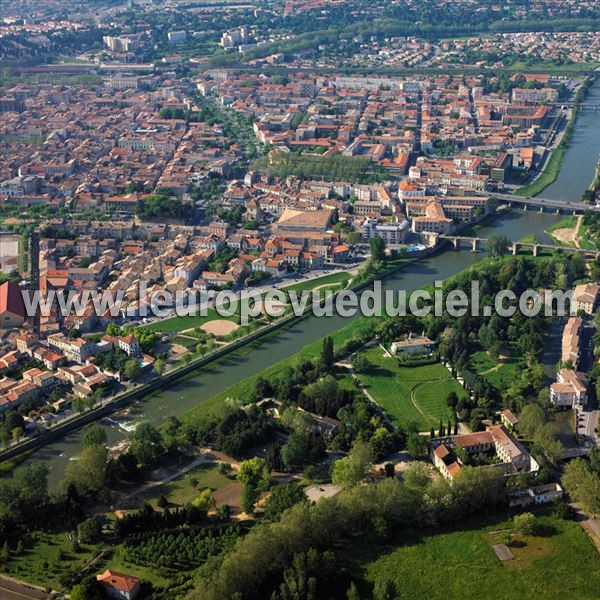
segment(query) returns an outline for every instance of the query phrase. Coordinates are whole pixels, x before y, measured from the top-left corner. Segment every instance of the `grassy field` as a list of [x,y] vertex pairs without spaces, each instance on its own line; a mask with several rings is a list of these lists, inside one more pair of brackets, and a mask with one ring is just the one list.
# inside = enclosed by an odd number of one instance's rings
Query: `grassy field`
[[550,233],[558,229],[568,228],[571,229],[576,226],[578,220],[576,216],[572,215],[564,218],[559,221],[548,228],[547,232]]
[[221,474],[214,463],[206,463],[198,466],[178,478],[147,491],[137,497],[140,505],[147,502],[156,507],[156,501],[163,495],[171,505],[181,506],[187,503],[191,503],[204,489],[210,488],[214,493],[232,487],[241,488],[233,476],[231,478]]
[[481,350],[472,354],[470,360],[470,367],[492,385],[498,389],[506,389],[515,378],[522,365],[522,360],[518,357],[510,356],[504,361],[494,359],[488,355],[486,351]]
[[191,338],[193,337],[184,337],[178,335],[173,338],[173,343],[180,345],[192,351],[193,351],[197,345],[201,343],[206,340]]
[[379,547],[354,544],[348,555],[351,573],[360,574],[359,591],[368,592],[377,581],[390,580],[395,584],[398,598],[427,598],[431,600],[478,600],[488,598],[507,600],[553,600],[559,598],[574,600],[588,600],[596,597],[600,588],[600,560],[594,547],[576,523],[544,515],[539,519],[545,530],[543,535],[522,537],[519,541],[524,545],[510,548],[516,558],[502,563],[496,556],[491,545],[499,542],[497,532],[512,527],[512,520],[491,519],[467,522],[461,531],[452,531],[435,535],[402,532],[402,541]]
[[230,317],[220,316],[215,309],[212,308],[207,310],[205,315],[178,316],[158,321],[141,327],[147,330],[155,332],[176,333],[193,328],[198,327],[210,321],[217,320],[226,320],[238,323],[241,321],[238,313]]
[[1,571],[15,577],[37,585],[59,587],[58,578],[66,572],[72,570],[76,572],[82,569],[85,563],[100,552],[101,547],[82,544],[80,551],[75,552],[71,541],[68,537],[69,532],[60,530],[60,526],[50,531],[37,531],[32,533],[32,544],[25,544],[24,552],[18,556],[13,553],[10,559],[7,563],[2,564]]
[[349,559],[354,573],[360,573],[359,589],[369,590],[376,581],[391,580],[396,584],[397,598],[427,598],[431,600],[479,600],[483,598],[500,598],[504,600],[553,600],[558,597],[573,600],[588,600],[596,597],[600,586],[600,559],[596,550],[576,523],[542,515],[539,519],[544,530],[542,535],[521,537],[519,547],[509,548],[515,557],[503,563],[495,555],[491,545],[499,542],[497,531],[513,528],[511,520],[491,519],[466,522],[462,531],[451,531],[433,535],[402,532],[402,543],[379,547],[354,545]]
[[451,412],[446,403],[446,396],[453,391],[464,396],[466,392],[441,363],[414,367],[402,367],[395,358],[386,357],[381,347],[377,346],[364,351],[372,367],[365,373],[358,376],[372,396],[398,426],[405,427],[411,423],[416,423],[422,432],[438,426],[441,419],[445,422],[451,417]]
[[532,68],[537,72],[549,73],[558,72],[571,73],[586,72],[598,68],[600,64],[592,62],[575,62],[571,64],[559,65],[552,60],[544,60],[536,61],[534,65],[527,61],[518,60],[510,63],[510,69],[513,69],[517,71],[530,72]]
[[287,292],[292,291],[300,292],[305,291],[310,291],[319,288],[319,290],[325,290],[330,289],[334,290],[345,286],[351,278],[351,275],[347,272],[343,271],[329,274],[319,278],[303,281],[286,286],[282,289]]
[[525,243],[535,243],[536,241],[536,236],[535,232],[530,234],[526,234],[528,235],[522,237],[519,241]]

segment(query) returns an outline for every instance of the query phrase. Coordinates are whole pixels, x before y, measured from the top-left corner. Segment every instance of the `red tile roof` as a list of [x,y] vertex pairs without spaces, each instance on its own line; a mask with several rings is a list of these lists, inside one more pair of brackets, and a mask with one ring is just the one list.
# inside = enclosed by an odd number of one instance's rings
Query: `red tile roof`
[[21,292],[21,288],[16,284],[8,281],[0,285],[0,314],[7,312],[10,312],[23,318],[25,318],[25,308]]
[[102,574],[97,576],[97,581],[108,585],[122,591],[126,591],[130,593],[139,582],[139,578],[134,576],[114,571],[107,570]]

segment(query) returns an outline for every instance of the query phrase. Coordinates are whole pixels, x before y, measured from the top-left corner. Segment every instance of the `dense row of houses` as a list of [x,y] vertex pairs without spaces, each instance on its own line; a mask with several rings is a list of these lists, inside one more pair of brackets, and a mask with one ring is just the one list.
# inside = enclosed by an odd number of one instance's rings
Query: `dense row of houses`
[[581,370],[582,354],[588,351],[584,346],[584,330],[586,326],[585,315],[590,316],[594,314],[600,302],[600,285],[596,283],[588,283],[575,286],[572,301],[572,309],[581,316],[573,316],[568,319],[563,330],[561,349],[561,368],[557,371],[556,382],[550,385],[550,397],[553,404],[560,408],[585,408],[588,400],[589,379]]

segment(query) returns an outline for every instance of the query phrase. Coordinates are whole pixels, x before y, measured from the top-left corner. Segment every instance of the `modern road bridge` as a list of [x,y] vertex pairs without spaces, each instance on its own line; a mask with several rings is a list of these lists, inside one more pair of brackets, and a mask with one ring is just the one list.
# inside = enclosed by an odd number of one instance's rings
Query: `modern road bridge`
[[540,212],[549,211],[560,213],[582,214],[586,211],[593,210],[600,210],[600,206],[596,206],[576,201],[565,201],[538,196],[532,197],[521,196],[514,194],[507,194],[491,192],[486,196],[491,196],[509,204],[511,206],[521,206],[526,210],[530,208],[538,209]]

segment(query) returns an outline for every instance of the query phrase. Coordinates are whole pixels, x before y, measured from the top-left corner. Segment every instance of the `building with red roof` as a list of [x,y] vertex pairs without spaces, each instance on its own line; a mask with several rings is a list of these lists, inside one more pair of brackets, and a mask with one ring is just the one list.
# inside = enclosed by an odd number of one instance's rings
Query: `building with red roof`
[[22,295],[21,288],[16,284],[8,281],[0,285],[0,330],[16,328],[22,326],[26,316],[24,303]]
[[108,569],[103,573],[96,577],[97,581],[101,586],[106,594],[112,598],[130,600],[136,597],[140,589],[140,581],[137,577],[127,574],[114,571]]

